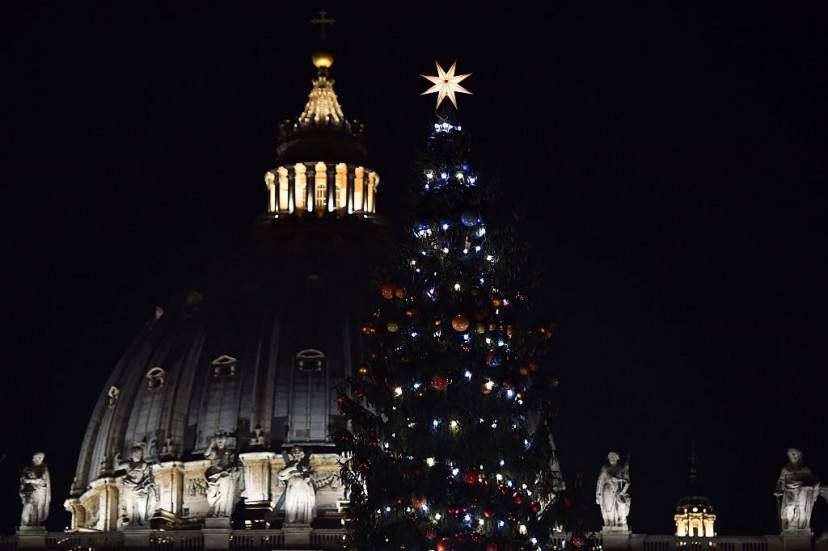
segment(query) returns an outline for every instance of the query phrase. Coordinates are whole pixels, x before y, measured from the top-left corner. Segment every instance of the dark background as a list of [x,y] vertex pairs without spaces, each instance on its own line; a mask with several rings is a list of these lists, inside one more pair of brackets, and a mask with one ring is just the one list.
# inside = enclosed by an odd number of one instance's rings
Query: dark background
[[[419,98],[436,59],[474,74],[465,83],[476,95],[460,97],[460,119],[473,133],[479,171],[507,188],[535,262],[544,269],[545,306],[559,325],[554,359],[568,388],[558,438],[565,473],[584,472],[590,491],[608,449],[632,453],[632,527],[636,532],[671,533],[673,508],[682,491],[692,441],[700,457],[702,477],[719,511],[718,530],[725,535],[776,532],[773,486],[788,445],[803,448],[807,465],[828,476],[826,433],[826,254],[826,45],[823,14],[797,5],[681,7],[626,2],[489,9],[452,4],[358,7],[326,4],[334,18],[335,86],[347,115],[368,123],[373,165],[382,176],[378,208],[393,221],[400,208],[399,191],[411,181],[414,156],[432,122],[434,97]],[[110,369],[158,303],[185,288],[265,206],[264,172],[273,165],[277,122],[300,112],[309,90],[316,34],[308,22],[317,7],[283,3],[136,3],[100,4],[27,2],[3,14],[3,148],[2,197],[3,351],[0,462],[0,530],[11,531],[18,518],[17,471],[34,449],[45,449],[53,480],[52,529],[69,524],[63,509],[86,421]],[[819,532],[827,516],[822,501],[816,512]]]

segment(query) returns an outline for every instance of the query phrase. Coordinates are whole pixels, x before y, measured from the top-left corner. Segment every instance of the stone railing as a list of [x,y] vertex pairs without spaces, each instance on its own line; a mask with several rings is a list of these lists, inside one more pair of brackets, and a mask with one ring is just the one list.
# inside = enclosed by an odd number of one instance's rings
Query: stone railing
[[302,548],[324,550],[341,549],[344,533],[343,529],[327,529],[287,530],[273,529],[275,530],[227,530],[227,536],[219,541],[212,537],[210,545],[205,545],[204,533],[200,530],[177,530],[171,531],[149,530],[129,534],[130,538],[125,538],[123,532],[54,532],[44,533],[37,541],[29,538],[22,543],[17,535],[0,537],[0,551],[16,551],[20,549],[45,549],[51,551],[122,551],[129,549],[143,549],[181,551],[199,551],[205,549],[241,549],[262,550],[294,548],[300,543]]
[[[45,532],[36,540],[22,538],[17,535],[0,537],[0,551],[15,551],[29,549],[45,549],[51,551],[121,551],[143,549],[179,551],[197,551],[213,549],[249,550],[302,549],[326,550],[342,549],[344,529],[296,529],[284,530],[226,530],[226,537],[211,538],[207,545],[202,530],[145,531],[142,537],[137,539],[132,535],[125,541],[124,532]],[[720,536],[709,538],[698,538],[637,534],[629,534],[625,537],[606,539],[599,533],[595,534],[602,551],[624,550],[631,551],[804,551],[812,549],[811,537],[803,534],[790,541],[785,535],[754,536],[750,537]],[[547,549],[566,551],[572,548],[569,534],[561,533],[553,535]]]

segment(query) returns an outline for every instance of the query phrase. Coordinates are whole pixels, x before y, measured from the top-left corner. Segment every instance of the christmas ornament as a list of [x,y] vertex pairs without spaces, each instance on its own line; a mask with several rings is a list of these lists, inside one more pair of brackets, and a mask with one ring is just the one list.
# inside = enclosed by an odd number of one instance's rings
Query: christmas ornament
[[456,60],[448,71],[444,71],[440,64],[435,62],[438,74],[437,76],[432,76],[420,75],[424,78],[431,82],[434,85],[420,95],[425,95],[433,93],[437,93],[437,103],[435,109],[439,107],[443,100],[448,97],[457,110],[457,105],[455,92],[468,94],[472,94],[462,86],[459,83],[466,79],[471,74],[459,75],[455,75],[456,65]]
[[469,212],[464,212],[461,216],[461,221],[464,226],[468,227],[472,227],[477,225],[479,218],[476,214]]
[[395,333],[399,330],[399,326],[396,322],[392,321],[391,321],[387,323],[386,327],[389,333]]
[[479,472],[473,468],[469,468],[464,471],[463,475],[463,479],[466,484],[471,485],[476,484],[479,480]]
[[425,537],[429,540],[434,540],[437,536],[437,532],[435,528],[431,527],[430,527],[426,530],[425,535]]
[[361,364],[358,368],[358,373],[362,376],[364,376],[368,374],[369,370],[369,368],[367,364]]
[[457,314],[452,320],[452,327],[455,331],[460,332],[464,332],[468,329],[470,325],[470,321],[467,315],[461,314]]
[[401,287],[399,287],[394,290],[394,296],[399,299],[403,299],[406,297],[407,293],[406,289]]
[[441,392],[446,390],[449,383],[448,378],[444,375],[440,374],[436,374],[432,376],[431,383],[432,388]]
[[451,549],[451,541],[448,537],[444,537],[438,542],[437,547],[437,551],[450,551]]
[[393,299],[395,291],[395,287],[390,283],[386,283],[381,286],[381,293],[382,297],[388,300]]

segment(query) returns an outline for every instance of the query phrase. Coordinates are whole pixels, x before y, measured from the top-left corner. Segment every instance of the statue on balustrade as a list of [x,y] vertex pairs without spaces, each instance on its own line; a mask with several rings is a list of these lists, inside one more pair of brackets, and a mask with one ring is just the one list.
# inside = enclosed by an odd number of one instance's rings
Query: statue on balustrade
[[155,512],[157,503],[159,499],[158,486],[155,482],[152,467],[144,458],[144,449],[142,445],[135,445],[132,449],[129,461],[119,465],[119,469],[126,471],[121,479],[121,483],[124,493],[122,500],[127,526],[143,526],[148,525],[150,519]]
[[628,492],[630,484],[629,469],[629,457],[624,464],[620,464],[620,455],[612,450],[607,456],[608,462],[601,469],[596,487],[596,503],[600,506],[603,519],[603,525],[605,529],[628,530],[627,518],[630,510],[630,496]]
[[334,486],[338,485],[338,476],[334,473],[318,476],[310,464],[310,458],[301,447],[296,446],[289,450],[285,468],[279,471],[278,480],[287,483],[284,496],[285,524],[292,524],[309,525],[316,515],[316,490],[321,487],[330,484]]
[[802,463],[803,455],[800,450],[792,448],[787,451],[788,463],[784,465],[777,480],[775,494],[779,503],[781,530],[810,530],[810,519],[813,506],[819,495],[819,483],[817,478],[811,470]]
[[242,468],[235,453],[227,445],[227,437],[222,433],[212,439],[204,455],[212,463],[205,472],[205,476],[207,483],[207,497],[210,517],[230,517],[243,489],[243,480],[241,476]]
[[45,453],[37,452],[32,457],[31,463],[22,469],[20,475],[19,494],[22,501],[21,527],[39,527],[43,526],[48,517],[51,498],[51,488],[49,471],[45,461]]

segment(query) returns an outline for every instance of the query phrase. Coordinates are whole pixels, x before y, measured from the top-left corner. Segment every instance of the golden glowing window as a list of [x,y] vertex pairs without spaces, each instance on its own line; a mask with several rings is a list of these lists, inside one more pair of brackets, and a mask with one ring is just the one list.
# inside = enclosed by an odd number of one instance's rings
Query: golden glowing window
[[265,182],[268,189],[269,198],[268,207],[268,212],[274,212],[276,209],[276,192],[274,183],[275,179],[275,175],[269,170],[265,175]]
[[301,209],[305,208],[306,202],[307,183],[306,168],[304,164],[299,163],[295,165],[294,203],[297,209]]
[[354,201],[353,211],[363,211],[363,195],[365,171],[363,167],[358,167],[355,169],[354,186],[354,196],[353,203]]
[[374,212],[374,190],[376,183],[375,177],[376,179],[375,173],[369,172],[368,176],[367,193],[367,205],[366,212]]
[[326,165],[322,162],[317,162],[315,169],[315,208],[318,210],[324,210],[327,200],[327,178]]
[[335,192],[335,201],[336,207],[341,209],[347,207],[347,165],[341,163],[336,166],[336,177],[335,181],[336,185]]
[[288,173],[287,169],[283,167],[279,167],[277,171],[278,175],[278,209],[281,211],[287,211],[289,208],[289,188]]

